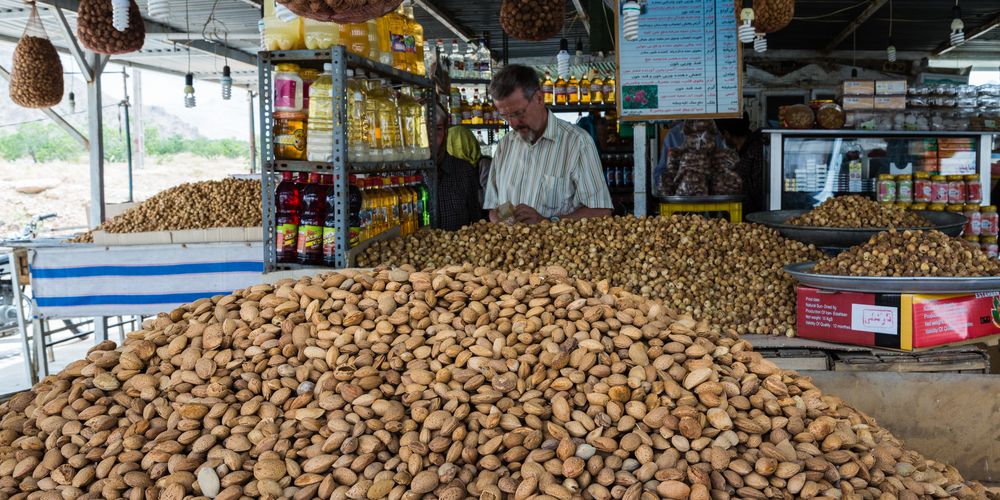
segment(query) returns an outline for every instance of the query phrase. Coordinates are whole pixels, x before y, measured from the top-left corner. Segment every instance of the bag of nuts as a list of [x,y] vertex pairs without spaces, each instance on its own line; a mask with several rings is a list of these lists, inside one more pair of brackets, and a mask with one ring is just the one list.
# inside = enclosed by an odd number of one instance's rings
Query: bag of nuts
[[403,0],[278,0],[278,2],[286,7],[294,13],[302,17],[323,22],[335,22],[345,24],[366,22],[371,19],[378,18],[394,10],[401,4]]
[[504,0],[501,6],[500,15],[500,23],[506,33],[515,38],[523,40],[539,41],[554,37],[563,27],[565,12],[565,2],[552,0]]
[[84,47],[100,54],[113,55],[131,52],[141,49],[144,43],[145,29],[144,22],[140,11],[134,0],[129,0],[129,27],[124,31],[118,31],[112,24],[112,0],[81,0],[78,8],[77,27],[77,36]]
[[55,47],[48,38],[37,12],[37,7],[32,3],[32,9],[23,35],[15,49],[9,89],[11,100],[20,106],[28,108],[48,108],[56,105],[62,100],[64,85],[61,61]]

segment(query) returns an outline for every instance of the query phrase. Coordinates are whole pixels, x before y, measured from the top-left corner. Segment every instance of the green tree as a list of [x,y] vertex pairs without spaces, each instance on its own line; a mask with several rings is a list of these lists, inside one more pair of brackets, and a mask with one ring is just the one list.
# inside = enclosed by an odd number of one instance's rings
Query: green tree
[[6,160],[11,161],[27,157],[32,159],[33,163],[39,163],[57,160],[67,161],[76,159],[84,153],[84,148],[63,130],[53,123],[45,122],[30,122],[19,125],[13,132],[7,132],[0,134],[0,156]]

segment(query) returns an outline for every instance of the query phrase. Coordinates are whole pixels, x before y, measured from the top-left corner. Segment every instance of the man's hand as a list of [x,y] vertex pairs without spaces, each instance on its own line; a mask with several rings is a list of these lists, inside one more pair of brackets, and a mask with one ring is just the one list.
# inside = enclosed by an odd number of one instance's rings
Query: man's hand
[[514,210],[514,216],[517,223],[534,224],[540,223],[544,219],[536,210],[529,206],[524,204],[517,205]]

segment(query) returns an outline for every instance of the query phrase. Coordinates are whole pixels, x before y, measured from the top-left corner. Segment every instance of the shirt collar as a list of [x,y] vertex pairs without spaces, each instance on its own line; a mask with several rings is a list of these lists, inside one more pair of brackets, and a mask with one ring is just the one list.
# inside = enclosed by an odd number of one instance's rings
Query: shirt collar
[[[550,109],[547,109],[547,122],[545,130],[539,139],[539,141],[543,139],[547,139],[556,143],[560,133],[559,125],[556,120],[558,120]],[[520,136],[520,134],[515,134],[518,139],[531,146],[531,144]]]

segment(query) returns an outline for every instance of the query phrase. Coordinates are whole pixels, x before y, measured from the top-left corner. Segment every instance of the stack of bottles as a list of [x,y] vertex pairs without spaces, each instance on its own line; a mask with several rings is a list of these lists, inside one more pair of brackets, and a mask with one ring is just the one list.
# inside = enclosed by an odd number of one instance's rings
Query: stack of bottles
[[[347,70],[347,119],[348,159],[353,162],[394,162],[430,159],[430,151],[425,110],[421,102],[421,90],[408,86],[394,87],[385,79],[369,78],[364,74]],[[274,74],[274,103],[273,130],[275,157],[280,160],[305,160],[330,163],[333,159],[333,127],[342,125],[335,122],[331,65],[326,63],[322,72],[292,64],[279,64]]]
[[414,18],[412,0],[407,0],[396,10],[379,18],[362,23],[341,25],[333,22],[324,22],[296,17],[291,20],[280,19],[275,13],[274,0],[267,0],[265,4],[265,14],[262,20],[262,47],[269,51],[301,49],[324,50],[341,44],[351,53],[401,70],[420,75],[426,75],[427,70],[423,27]]
[[[314,173],[295,176],[292,172],[283,172],[275,193],[276,221],[276,261],[282,263],[335,266],[337,253],[342,250],[337,245],[336,197],[332,186],[333,176]],[[427,209],[428,191],[420,176],[375,176],[365,177],[352,175],[349,179],[348,192],[348,241],[351,248],[398,226],[402,235],[409,235],[430,224],[430,215]]]
[[[449,46],[445,41],[440,39],[436,40],[433,53],[440,57],[441,63],[451,79],[470,79],[491,80],[493,68],[490,48],[484,37],[479,39],[478,44],[471,40],[465,43],[464,50],[458,39],[452,39]],[[425,53],[431,48],[428,42]]]
[[497,126],[501,125],[502,121],[493,103],[492,99],[486,91],[481,92],[477,87],[470,92],[469,89],[452,86],[449,101],[450,108],[449,121],[451,125],[492,125]]
[[634,184],[633,175],[634,162],[632,154],[601,154],[600,157],[605,176],[606,184],[610,187],[630,187]]
[[569,105],[592,105],[614,104],[616,97],[616,82],[614,74],[602,75],[596,68],[585,72],[578,79],[575,74],[565,75],[559,75],[554,81],[550,73],[546,72],[542,84],[542,88],[545,104],[554,106]]

